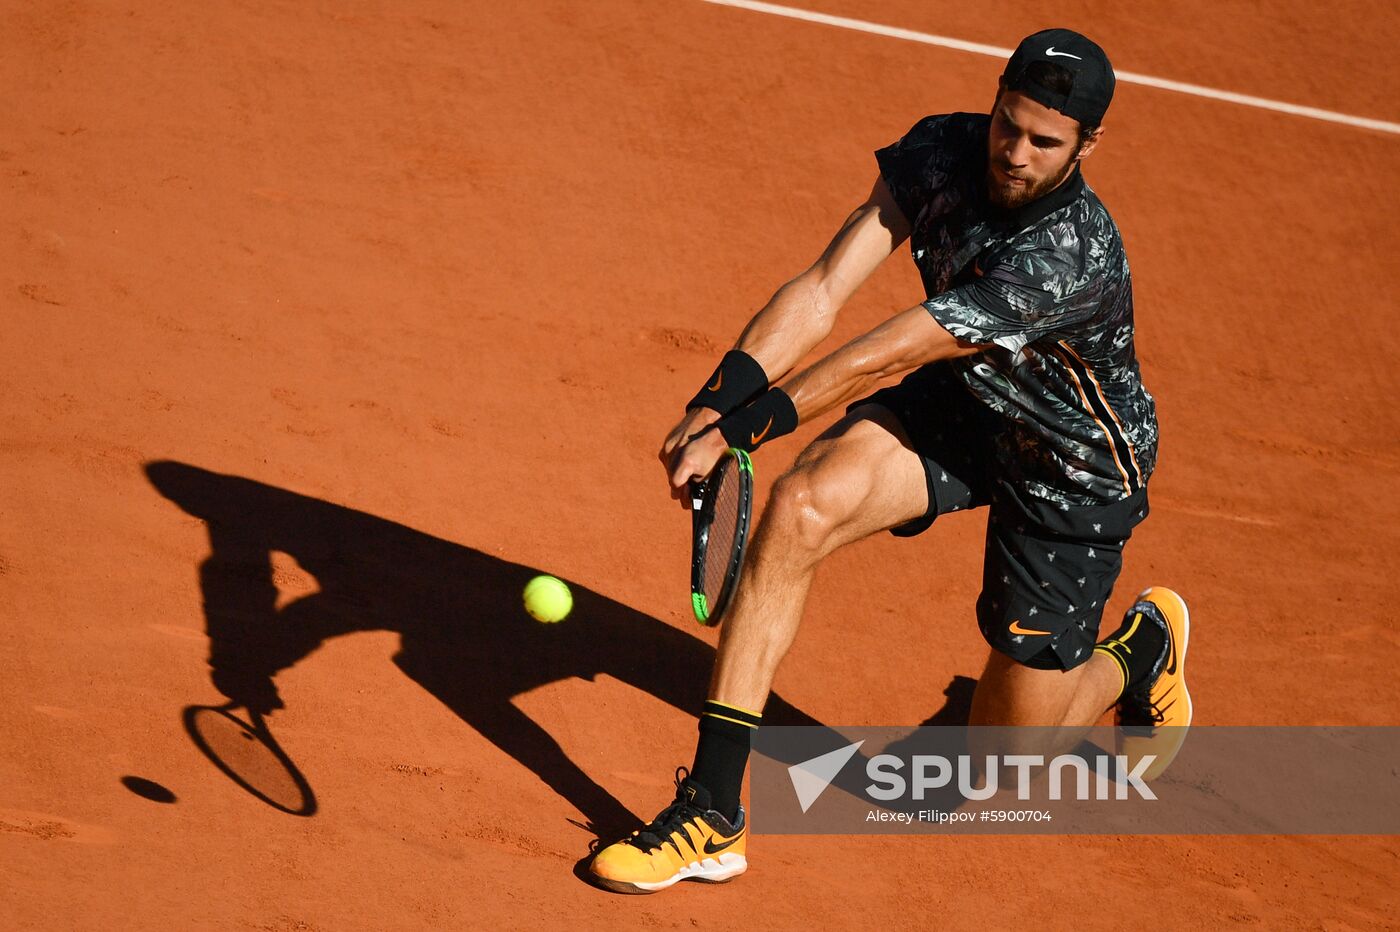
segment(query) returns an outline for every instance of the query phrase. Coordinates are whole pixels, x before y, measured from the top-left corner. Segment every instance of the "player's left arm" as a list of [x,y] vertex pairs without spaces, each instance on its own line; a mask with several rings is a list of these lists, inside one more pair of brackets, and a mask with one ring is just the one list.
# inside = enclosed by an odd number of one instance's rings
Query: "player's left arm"
[[[719,421],[719,428],[700,434],[683,447],[672,467],[671,482],[677,489],[689,481],[706,476],[731,443],[753,449],[771,433],[778,435],[868,391],[877,381],[936,361],[975,354],[986,347],[958,340],[934,318],[923,304],[900,313],[815,363],[769,393],[785,396],[782,403],[795,409],[795,418],[789,410],[787,426],[774,430],[776,414],[753,405]],[[729,423],[733,440],[724,435],[725,425]]]
[[959,340],[934,319],[922,303],[896,315],[871,331],[853,340],[795,376],[781,386],[792,400],[800,422],[805,422],[867,393],[880,381],[929,363],[978,353],[986,347]]

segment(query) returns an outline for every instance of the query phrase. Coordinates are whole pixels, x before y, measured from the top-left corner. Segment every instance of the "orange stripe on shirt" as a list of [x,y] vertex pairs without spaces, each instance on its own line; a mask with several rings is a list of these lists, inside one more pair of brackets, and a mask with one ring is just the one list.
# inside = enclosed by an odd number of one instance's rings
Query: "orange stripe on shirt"
[[1108,402],[1106,396],[1091,367],[1065,341],[1061,341],[1060,345],[1073,356],[1083,367],[1088,374],[1103,405],[1113,420],[1124,443],[1127,448],[1135,471],[1139,478],[1140,485],[1144,482],[1142,469],[1136,458],[1135,451],[1120,420],[1113,408]]
[[1067,365],[1066,370],[1070,375],[1081,396],[1085,408],[1105,435],[1112,458],[1123,480],[1125,493],[1132,494],[1131,482],[1118,454],[1113,438],[1106,426],[1096,413],[1085,389],[1073,367]]

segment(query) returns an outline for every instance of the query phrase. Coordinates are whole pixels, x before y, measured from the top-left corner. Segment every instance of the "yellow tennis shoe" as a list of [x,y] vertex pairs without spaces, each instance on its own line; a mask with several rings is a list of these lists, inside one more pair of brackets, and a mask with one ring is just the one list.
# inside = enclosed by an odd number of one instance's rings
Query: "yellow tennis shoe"
[[1117,703],[1118,753],[1126,756],[1131,769],[1148,754],[1156,758],[1142,773],[1143,780],[1153,780],[1162,774],[1178,754],[1192,719],[1193,705],[1185,682],[1184,667],[1189,636],[1190,620],[1186,604],[1179,594],[1165,587],[1152,587],[1141,593],[1128,614],[1140,613],[1140,622],[1155,624],[1166,633],[1166,642],[1163,652],[1142,684],[1125,692]]
[[654,893],[686,879],[712,883],[727,882],[747,869],[745,813],[741,805],[733,824],[723,814],[712,809],[709,792],[689,779],[685,768],[678,768],[676,780],[677,793],[674,801],[649,824],[626,838],[601,850],[590,865],[590,871],[600,886],[619,893],[638,894]]

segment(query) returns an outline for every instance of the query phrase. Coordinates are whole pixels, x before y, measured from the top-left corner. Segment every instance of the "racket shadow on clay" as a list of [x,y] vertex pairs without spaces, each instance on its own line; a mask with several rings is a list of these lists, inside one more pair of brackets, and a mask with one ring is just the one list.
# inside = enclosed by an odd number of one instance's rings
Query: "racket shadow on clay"
[[237,714],[238,704],[230,702],[219,706],[201,705],[186,706],[182,714],[183,724],[193,743],[215,767],[242,789],[273,808],[292,815],[312,816],[318,808],[314,792],[306,778],[273,736],[263,716],[254,710],[243,709],[245,718]]

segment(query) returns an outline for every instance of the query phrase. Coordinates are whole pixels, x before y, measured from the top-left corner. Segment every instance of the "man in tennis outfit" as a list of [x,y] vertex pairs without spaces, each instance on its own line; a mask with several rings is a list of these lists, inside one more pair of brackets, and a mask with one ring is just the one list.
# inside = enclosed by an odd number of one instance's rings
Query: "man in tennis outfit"
[[[1156,459],[1157,427],[1153,400],[1142,384],[1133,344],[1133,304],[1128,264],[1114,220],[1081,175],[1080,164],[1097,146],[1115,83],[1111,65],[1099,46],[1076,32],[1053,28],[1026,38],[1008,61],[990,114],[957,113],[923,118],[900,140],[876,152],[880,178],[813,266],[777,290],[697,394],[660,451],[675,495],[710,472],[729,446],[752,450],[833,408],[856,399],[777,482],[747,555],[743,580],[725,617],[693,767],[677,781],[676,799],[647,826],[598,852],[590,868],[599,884],[624,893],[654,892],[685,878],[721,882],[745,871],[746,818],[738,798],[751,742],[778,666],[795,637],[816,565],[833,550],[881,531],[914,537],[945,513],[988,506],[983,585],[975,616],[991,649],[971,707],[973,725],[1092,725],[1112,706],[1119,724],[1151,728],[1189,725],[1192,710],[1183,675],[1189,616],[1182,598],[1167,588],[1146,589],[1108,640],[1097,642],[1102,612],[1119,572],[1124,544],[1148,512],[1146,487]],[[907,237],[928,297],[799,373],[791,370],[831,329],[841,305]],[[1152,776],[1169,762],[1185,728],[1173,728],[1166,748],[1158,743]],[[880,379],[909,372],[900,384],[865,395]]]

